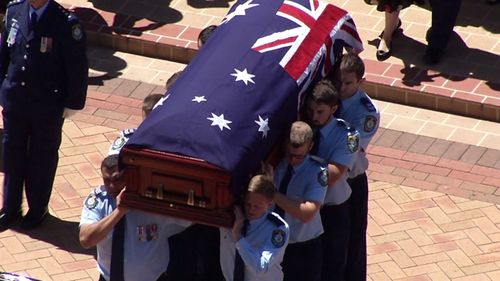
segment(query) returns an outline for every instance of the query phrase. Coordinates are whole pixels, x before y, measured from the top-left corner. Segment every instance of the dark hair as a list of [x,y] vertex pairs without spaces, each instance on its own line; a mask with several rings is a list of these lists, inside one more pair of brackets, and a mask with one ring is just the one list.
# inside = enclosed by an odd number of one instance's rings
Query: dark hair
[[171,75],[169,79],[166,82],[165,89],[168,90],[176,81],[179,78],[183,71],[181,70],[182,71],[178,71]]
[[101,170],[104,169],[108,170],[113,169],[118,167],[118,162],[119,156],[116,154],[112,155],[110,155],[103,159],[103,160],[101,163]]
[[210,25],[202,30],[199,34],[198,38],[198,42],[202,42],[201,43],[199,47],[201,48],[206,42],[212,33],[217,27],[217,25]]
[[323,79],[318,82],[313,88],[312,92],[308,95],[308,99],[318,104],[325,104],[331,106],[338,105],[340,97],[336,89],[333,84],[330,80]]
[[144,98],[142,108],[143,111],[145,116],[148,116],[151,112],[154,106],[164,95],[160,94],[150,94]]
[[248,185],[247,193],[255,193],[263,195],[265,197],[270,200],[273,200],[276,189],[274,184],[273,181],[266,176],[264,175],[255,175],[250,181]]
[[356,54],[352,53],[347,53],[342,56],[340,66],[340,71],[343,72],[355,73],[358,80],[362,79],[364,75],[365,71],[365,68],[363,60]]

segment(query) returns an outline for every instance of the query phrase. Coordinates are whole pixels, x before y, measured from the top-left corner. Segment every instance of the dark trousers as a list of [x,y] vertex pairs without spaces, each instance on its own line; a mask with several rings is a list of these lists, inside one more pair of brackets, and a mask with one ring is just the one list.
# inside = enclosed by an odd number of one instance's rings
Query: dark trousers
[[428,51],[434,52],[440,54],[444,51],[446,47],[453,30],[460,8],[461,4],[461,0],[429,0],[432,10],[432,23],[430,31],[427,38],[428,42]]
[[321,237],[323,248],[323,252],[322,281],[344,280],[343,279],[346,268],[346,262],[348,249],[350,226],[350,222],[349,205],[347,201],[339,205],[325,205],[320,210],[324,231]]
[[347,180],[352,190],[352,194],[348,201],[349,202],[350,220],[351,225],[346,269],[345,280],[348,281],[362,281],[366,280],[367,269],[366,246],[367,217],[368,215],[368,182],[366,172],[354,178]]
[[50,112],[44,111],[44,114],[30,113],[29,107],[21,113],[11,113],[3,111],[4,137],[3,142],[4,172],[5,170],[4,182],[3,207],[9,212],[15,212],[20,209],[22,200],[23,186],[24,186],[28,203],[30,210],[36,213],[43,212],[48,205],[58,162],[58,150],[61,143],[61,137],[63,122],[62,109]]
[[161,280],[176,281],[182,280],[185,281],[193,281],[212,280],[217,281],[224,280],[220,266],[220,238],[218,228],[199,224],[195,224],[182,232],[169,238],[170,256],[170,260],[166,274],[166,278]]
[[284,275],[283,281],[317,281],[321,280],[322,251],[322,245],[320,237],[303,242],[288,244],[283,258],[282,267]]

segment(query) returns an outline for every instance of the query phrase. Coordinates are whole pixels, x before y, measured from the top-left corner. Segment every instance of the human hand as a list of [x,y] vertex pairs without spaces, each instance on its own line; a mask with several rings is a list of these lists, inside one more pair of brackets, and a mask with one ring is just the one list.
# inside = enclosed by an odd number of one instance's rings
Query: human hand
[[266,176],[269,180],[273,181],[274,177],[274,170],[273,166],[268,163],[262,162],[261,163],[261,169],[265,177]]
[[122,199],[124,196],[125,190],[126,192],[126,188],[127,187],[123,188],[117,196],[116,199],[116,204],[117,208],[120,212],[127,213],[129,209],[125,205],[121,204]]
[[235,221],[233,225],[232,232],[234,240],[237,241],[241,238],[241,231],[243,227],[245,218],[242,210],[240,206],[234,206],[233,210],[234,212],[235,217]]

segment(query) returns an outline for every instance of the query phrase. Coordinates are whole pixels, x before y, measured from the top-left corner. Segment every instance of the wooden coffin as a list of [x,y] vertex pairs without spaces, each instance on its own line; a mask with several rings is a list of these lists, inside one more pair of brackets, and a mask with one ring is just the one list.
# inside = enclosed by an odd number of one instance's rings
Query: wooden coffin
[[124,147],[120,154],[121,162],[125,165],[124,174],[127,185],[121,204],[146,211],[177,217],[196,222],[216,226],[231,227],[233,222],[233,210],[234,198],[230,189],[230,175],[225,171],[200,159],[164,152],[146,149],[139,149],[131,147]]

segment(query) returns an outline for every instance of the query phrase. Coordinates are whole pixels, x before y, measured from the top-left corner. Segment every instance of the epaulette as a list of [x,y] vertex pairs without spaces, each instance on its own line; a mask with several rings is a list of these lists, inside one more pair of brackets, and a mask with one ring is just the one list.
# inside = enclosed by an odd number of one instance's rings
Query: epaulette
[[68,21],[75,20],[76,18],[76,16],[65,8],[63,6],[59,5],[58,7],[59,9],[68,20]]
[[267,219],[271,221],[276,227],[280,227],[284,225],[284,223],[276,214],[272,213],[268,213],[267,215]]
[[370,99],[366,98],[368,97],[364,97],[360,99],[361,103],[366,107],[369,112],[375,112],[376,110],[375,106],[373,104]]
[[338,118],[337,120],[338,122],[336,123],[340,126],[342,126],[346,128],[349,132],[353,132],[357,130],[353,127],[346,121],[342,119]]
[[322,158],[318,156],[314,155],[310,155],[310,158],[315,161],[318,162],[318,163],[323,165],[326,164],[326,161]]
[[133,135],[136,130],[136,128],[131,128],[123,130],[122,131],[122,135],[129,138],[129,137]]
[[6,7],[8,8],[8,7],[19,4],[24,2],[26,0],[13,0],[9,2]]

